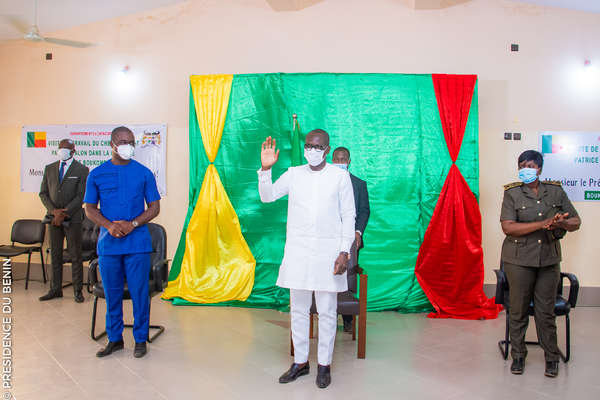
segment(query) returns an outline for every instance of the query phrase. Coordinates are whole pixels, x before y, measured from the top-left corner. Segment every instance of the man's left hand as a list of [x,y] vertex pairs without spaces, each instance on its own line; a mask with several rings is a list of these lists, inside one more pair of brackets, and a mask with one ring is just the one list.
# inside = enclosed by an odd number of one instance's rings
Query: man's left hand
[[347,271],[347,265],[349,260],[348,253],[342,252],[341,252],[338,256],[335,262],[334,267],[334,274],[336,275],[340,275]]
[[134,228],[131,222],[129,221],[122,220],[114,221],[114,223],[118,225],[121,231],[123,232],[124,236],[125,236],[132,232]]
[[361,247],[362,243],[362,236],[359,232],[355,232],[355,234],[356,248],[359,249]]

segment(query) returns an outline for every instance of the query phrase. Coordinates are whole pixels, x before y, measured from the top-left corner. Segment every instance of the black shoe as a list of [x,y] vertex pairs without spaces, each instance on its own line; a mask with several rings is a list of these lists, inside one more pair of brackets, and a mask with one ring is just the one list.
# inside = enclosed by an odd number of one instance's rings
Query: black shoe
[[56,298],[62,298],[63,296],[62,291],[60,292],[49,291],[46,295],[39,297],[39,301],[45,301],[50,300]]
[[558,375],[559,365],[558,367],[559,362],[557,361],[547,361],[545,364],[545,376],[551,377],[553,378],[557,376]]
[[512,374],[516,374],[518,375],[523,374],[524,370],[524,358],[514,358],[511,367],[511,372]]
[[343,331],[347,333],[352,333],[352,320],[348,321],[344,320],[343,323]]
[[138,343],[136,342],[134,350],[134,357],[136,358],[140,358],[146,355],[147,351],[147,347],[146,342],[142,342]]
[[106,347],[96,353],[97,358],[98,357],[103,357],[107,356],[111,354],[115,351],[121,350],[124,348],[124,344],[123,340],[122,340],[115,342],[111,342],[109,341],[106,346]]
[[77,291],[75,291],[74,296],[75,302],[78,303],[82,303],[84,302],[84,298],[81,290]]
[[324,388],[328,387],[331,382],[330,366],[324,366],[319,364],[318,367],[318,372],[316,380],[316,385],[320,388]]
[[288,371],[281,375],[279,379],[279,383],[285,384],[293,381],[297,379],[298,377],[309,374],[309,370],[310,370],[308,361],[304,365],[300,364],[293,363]]

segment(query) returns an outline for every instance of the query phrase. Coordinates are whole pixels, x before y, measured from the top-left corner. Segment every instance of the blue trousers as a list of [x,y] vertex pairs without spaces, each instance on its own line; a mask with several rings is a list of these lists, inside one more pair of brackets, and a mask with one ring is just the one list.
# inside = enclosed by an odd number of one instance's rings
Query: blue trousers
[[105,295],[107,307],[106,318],[106,329],[109,341],[114,342],[122,340],[122,334],[124,326],[123,317],[123,301],[124,281],[125,277],[132,300],[134,321],[133,328],[133,335],[136,343],[146,342],[148,338],[149,324],[149,293],[150,253],[138,253],[136,254],[112,255],[99,256],[99,264]]

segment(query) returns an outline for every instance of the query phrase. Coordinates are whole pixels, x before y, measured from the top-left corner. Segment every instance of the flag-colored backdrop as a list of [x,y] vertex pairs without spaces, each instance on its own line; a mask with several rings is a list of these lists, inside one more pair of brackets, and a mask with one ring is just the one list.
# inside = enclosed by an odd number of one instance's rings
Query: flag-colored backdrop
[[[478,195],[478,112],[476,76],[470,89],[469,102],[462,102],[463,115],[462,136],[459,143],[447,144],[432,75],[315,73],[311,74],[261,74],[233,75],[220,146],[212,164],[208,157],[198,116],[197,77],[191,77],[189,115],[190,171],[189,206],[178,248],[172,264],[169,287],[164,296],[177,305],[207,304],[215,302],[199,300],[201,294],[190,295],[194,280],[201,279],[206,266],[187,262],[186,255],[197,241],[211,239],[192,232],[195,209],[210,207],[202,193],[205,172],[213,168],[236,215],[243,238],[256,262],[252,291],[244,302],[243,296],[234,296],[232,301],[219,300],[218,304],[286,309],[289,300],[287,291],[275,286],[279,265],[283,256],[285,237],[287,205],[286,198],[270,204],[261,203],[258,195],[256,170],[260,167],[260,145],[268,135],[274,137],[281,149],[279,161],[274,167],[274,180],[292,164],[293,154],[305,137],[293,132],[293,114],[297,114],[297,120],[304,134],[315,128],[324,128],[330,135],[332,148],[345,145],[351,152],[351,172],[367,182],[370,197],[371,215],[364,237],[365,246],[360,255],[360,263],[369,275],[368,310],[432,311],[432,305],[423,291],[415,273],[417,258],[449,172],[464,179],[467,192],[475,202]],[[468,294],[476,294],[482,302],[483,264],[476,254],[476,263],[463,267],[473,273]],[[481,226],[474,228],[475,251],[481,251]],[[425,279],[431,279],[433,266],[429,265]],[[488,307],[488,304],[472,302],[471,307]],[[179,284],[183,279],[190,283],[184,287]]]

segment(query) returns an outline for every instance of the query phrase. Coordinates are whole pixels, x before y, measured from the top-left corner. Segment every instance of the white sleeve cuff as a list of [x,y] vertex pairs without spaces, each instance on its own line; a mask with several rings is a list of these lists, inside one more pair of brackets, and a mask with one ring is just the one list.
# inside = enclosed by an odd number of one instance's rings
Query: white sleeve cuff
[[260,169],[257,171],[258,175],[258,180],[261,182],[271,181],[272,173],[272,169],[264,170]]

